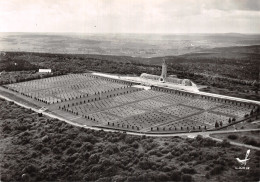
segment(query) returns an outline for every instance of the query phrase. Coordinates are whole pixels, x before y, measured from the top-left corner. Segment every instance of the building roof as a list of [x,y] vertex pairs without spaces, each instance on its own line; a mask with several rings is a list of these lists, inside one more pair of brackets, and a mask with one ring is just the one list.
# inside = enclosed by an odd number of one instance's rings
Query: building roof
[[50,73],[51,71],[51,69],[39,69],[39,72],[42,73]]

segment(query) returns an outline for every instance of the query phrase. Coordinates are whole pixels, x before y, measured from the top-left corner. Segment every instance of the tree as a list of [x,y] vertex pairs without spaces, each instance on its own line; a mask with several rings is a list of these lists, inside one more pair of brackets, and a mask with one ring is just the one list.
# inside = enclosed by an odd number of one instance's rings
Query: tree
[[220,122],[220,126],[222,127],[223,126],[223,122],[221,120]]
[[257,107],[256,112],[259,113],[260,111],[260,107]]
[[216,128],[220,127],[219,126],[219,124],[216,120],[215,127]]

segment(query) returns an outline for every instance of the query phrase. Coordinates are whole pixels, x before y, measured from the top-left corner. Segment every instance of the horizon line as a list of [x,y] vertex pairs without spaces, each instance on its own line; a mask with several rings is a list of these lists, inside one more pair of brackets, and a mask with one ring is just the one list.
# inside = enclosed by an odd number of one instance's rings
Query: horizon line
[[67,34],[65,33],[72,34],[105,34],[233,34],[250,35],[248,34],[253,35],[260,34],[260,32],[258,33],[250,33],[232,32],[199,32],[186,32],[182,33],[178,32],[179,33],[175,32],[172,33],[168,32],[159,32],[161,33],[155,32],[55,32],[57,31],[53,32],[50,31],[46,32],[40,32],[42,31],[36,32],[31,32],[23,31],[25,32],[13,31],[0,31],[0,33],[40,33],[48,33]]

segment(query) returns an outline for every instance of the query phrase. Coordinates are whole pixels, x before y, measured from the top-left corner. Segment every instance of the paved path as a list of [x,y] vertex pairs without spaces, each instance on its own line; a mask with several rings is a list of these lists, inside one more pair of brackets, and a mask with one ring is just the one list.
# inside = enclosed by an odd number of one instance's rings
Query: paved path
[[[213,131],[201,132],[185,133],[165,134],[155,134],[130,132],[125,132],[128,134],[140,136],[144,135],[154,137],[166,137],[181,136],[185,136],[193,138],[199,135],[206,137],[212,138],[214,140],[219,141],[223,141],[220,139],[214,138],[210,136],[211,134],[228,133],[238,132],[253,131],[260,131],[260,129],[245,129],[241,130],[233,130]],[[75,126],[80,127],[96,130],[101,130],[113,132],[122,132],[123,134],[123,131],[118,131],[111,129],[107,129],[94,127],[78,124],[69,120],[66,119],[60,116],[58,116],[47,111],[42,112],[37,109],[32,107],[16,101],[0,94],[0,98],[2,98],[8,101],[11,101],[20,106],[25,108],[30,109],[38,113],[42,113],[44,115],[49,116],[49,117],[58,119],[67,123]],[[230,144],[242,147],[251,148],[251,149],[260,150],[260,148],[258,147],[254,147],[249,145],[232,142],[230,142]]]

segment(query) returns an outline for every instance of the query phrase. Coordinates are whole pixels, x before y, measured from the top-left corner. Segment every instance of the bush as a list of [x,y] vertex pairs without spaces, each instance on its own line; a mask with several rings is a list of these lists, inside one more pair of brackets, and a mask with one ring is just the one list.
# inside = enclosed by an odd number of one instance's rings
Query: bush
[[224,147],[229,147],[230,146],[230,142],[225,139],[221,142],[221,146]]
[[212,147],[216,145],[216,141],[215,141],[210,138],[203,138],[201,142],[201,145],[205,147]]
[[73,148],[69,148],[68,150],[67,148],[66,154],[68,155],[72,155],[77,152],[77,150]]
[[196,174],[196,170],[192,168],[182,168],[181,172],[182,172],[186,174]]
[[181,161],[187,162],[190,161],[190,156],[188,154],[184,154],[180,156],[179,159]]
[[229,137],[228,138],[232,140],[235,140],[239,137],[237,135],[231,134],[227,136]]
[[42,136],[42,142],[44,143],[49,141],[50,139],[46,134],[43,138]]
[[127,144],[131,144],[136,141],[135,140],[134,136],[131,136],[129,135],[125,137],[125,141]]
[[37,168],[33,165],[28,165],[28,166],[24,168],[22,172],[25,173],[32,173],[37,171]]
[[160,172],[160,173],[155,176],[157,176],[157,180],[155,181],[169,181],[170,179],[168,175],[166,173]]
[[260,156],[260,151],[258,150],[254,152],[256,153],[255,154],[258,156]]
[[214,167],[210,172],[211,175],[217,175],[221,173],[224,169],[224,167],[220,165],[218,165]]
[[173,181],[180,181],[181,179],[181,172],[179,171],[174,171],[170,173],[171,179]]
[[2,130],[4,134],[5,133],[9,133],[11,131],[11,127],[7,125],[5,126],[4,126]]
[[79,156],[79,154],[78,153],[74,153],[73,155],[68,157],[66,160],[67,162],[71,163],[75,161]]
[[185,174],[183,175],[182,176],[182,181],[186,182],[190,182],[194,180],[193,179],[191,175]]
[[157,157],[161,157],[162,155],[162,154],[159,150],[155,149],[153,151],[152,149],[149,153],[149,155],[156,155]]
[[254,139],[250,138],[252,139],[245,140],[245,142],[243,143],[254,146],[258,146],[258,142]]
[[98,163],[98,162],[100,158],[101,157],[97,154],[92,154],[89,158],[89,162],[90,164],[94,164]]
[[139,167],[144,170],[151,169],[154,164],[155,166],[155,163],[147,160],[143,160],[145,161],[140,161],[139,163]]
[[93,145],[89,142],[85,142],[81,147],[81,149],[80,147],[81,151],[91,151],[93,149]]

